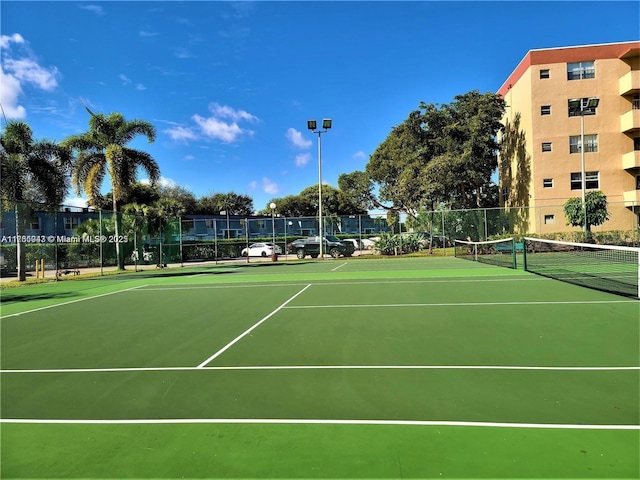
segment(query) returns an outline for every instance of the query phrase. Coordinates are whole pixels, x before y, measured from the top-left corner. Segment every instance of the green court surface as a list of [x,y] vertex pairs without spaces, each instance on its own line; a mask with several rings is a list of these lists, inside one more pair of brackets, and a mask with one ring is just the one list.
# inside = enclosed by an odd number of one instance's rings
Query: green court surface
[[1,293],[1,478],[115,479],[120,478],[353,478],[640,478],[640,302],[513,270],[444,257],[436,258],[307,261],[223,264],[119,275],[5,289]]

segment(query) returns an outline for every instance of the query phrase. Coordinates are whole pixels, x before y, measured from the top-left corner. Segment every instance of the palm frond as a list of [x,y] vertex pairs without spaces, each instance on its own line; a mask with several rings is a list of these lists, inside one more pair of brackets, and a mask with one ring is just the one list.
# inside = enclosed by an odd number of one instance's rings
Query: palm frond
[[156,184],[160,179],[161,174],[159,166],[152,156],[146,152],[128,148],[124,148],[123,151],[127,158],[131,159],[132,163],[142,168],[148,175],[151,184]]

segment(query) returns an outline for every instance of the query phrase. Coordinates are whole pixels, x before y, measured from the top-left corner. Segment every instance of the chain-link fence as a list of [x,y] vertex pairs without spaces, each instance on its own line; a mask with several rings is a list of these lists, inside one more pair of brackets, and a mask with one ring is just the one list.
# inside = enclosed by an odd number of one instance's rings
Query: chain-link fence
[[[254,243],[275,242],[283,253],[287,253],[289,243],[296,239],[319,234],[318,217],[250,216],[187,216],[183,218],[162,218],[67,207],[58,212],[45,212],[19,205],[2,213],[0,228],[0,265],[3,271],[16,271],[20,256],[27,272],[34,270],[37,262],[43,262],[46,270],[71,270],[89,267],[117,266],[119,257],[122,265],[129,266],[181,264],[193,262],[241,258],[244,250]],[[323,233],[343,239],[352,239],[359,249],[372,247],[371,238],[390,233],[416,232],[433,238],[432,247],[443,248],[450,246],[454,239],[486,240],[503,236],[531,234],[543,237],[581,241],[582,228],[566,226],[562,205],[531,208],[460,210],[444,210],[420,213],[418,220],[404,215],[393,218],[385,215],[323,216]],[[638,214],[640,207],[609,203],[610,219],[604,224],[593,228],[593,240],[597,243],[639,246]]]

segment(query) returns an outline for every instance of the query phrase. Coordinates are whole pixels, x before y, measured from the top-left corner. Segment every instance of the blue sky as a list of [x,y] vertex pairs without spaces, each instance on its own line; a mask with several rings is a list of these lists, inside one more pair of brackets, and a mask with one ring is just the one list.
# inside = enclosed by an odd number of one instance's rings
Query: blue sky
[[[443,104],[468,91],[495,92],[530,49],[639,40],[640,3],[607,1],[535,2],[392,1],[316,2],[263,1],[247,2],[197,1],[188,2],[128,1],[87,2],[65,1],[36,2],[3,0],[1,5],[2,63],[0,98],[6,117],[23,119],[32,126],[36,138],[61,139],[88,129],[88,116],[79,99],[100,113],[122,112],[127,119],[140,118],[154,123],[158,137],[152,145],[138,139],[130,145],[148,151],[160,165],[164,182],[185,187],[198,196],[232,191],[253,197],[255,209],[264,209],[271,198],[295,194],[318,181],[317,136],[307,131],[307,119],[333,118],[333,129],[322,137],[323,182],[336,187],[338,175],[364,169],[369,157],[394,126],[402,122],[420,102]],[[67,203],[79,203],[72,193]]]

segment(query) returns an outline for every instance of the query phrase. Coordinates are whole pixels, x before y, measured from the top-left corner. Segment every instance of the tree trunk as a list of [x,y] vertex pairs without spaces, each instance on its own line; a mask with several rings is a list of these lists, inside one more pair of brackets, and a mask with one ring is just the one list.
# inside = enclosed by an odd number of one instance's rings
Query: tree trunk
[[122,230],[121,217],[117,209],[117,202],[115,194],[113,196],[113,201],[114,229],[114,238],[116,253],[116,261],[118,270],[125,270],[124,259],[123,250],[119,241],[120,237],[120,233]]
[[25,245],[22,239],[25,234],[26,219],[25,221],[26,208],[20,204],[16,202],[15,209],[16,235],[16,247],[17,275],[18,281],[24,282],[26,279],[26,250]]

